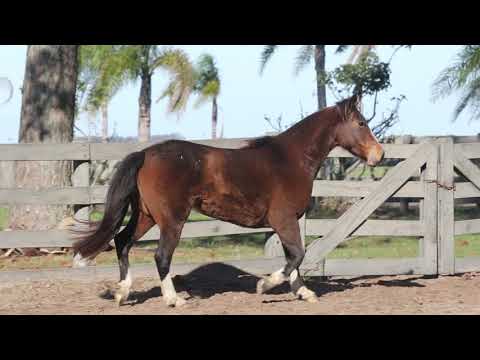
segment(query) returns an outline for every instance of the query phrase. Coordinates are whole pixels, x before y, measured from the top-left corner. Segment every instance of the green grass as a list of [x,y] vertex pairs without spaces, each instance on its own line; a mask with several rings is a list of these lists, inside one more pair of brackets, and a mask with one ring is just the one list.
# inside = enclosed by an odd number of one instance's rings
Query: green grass
[[6,228],[8,219],[8,209],[6,208],[0,208],[0,231],[1,231]]
[[344,243],[339,245],[327,258],[334,259],[367,258],[400,258],[417,257],[419,249],[418,241],[416,238],[406,237],[358,237],[349,240]]
[[382,166],[378,166],[374,168],[366,168],[364,172],[364,166],[359,166],[347,175],[349,178],[362,179],[370,179],[372,171],[375,178],[380,178],[384,177],[388,170],[392,168],[393,167]]
[[455,237],[455,251],[456,257],[463,257],[480,256],[480,234],[470,234],[466,235],[460,235]]

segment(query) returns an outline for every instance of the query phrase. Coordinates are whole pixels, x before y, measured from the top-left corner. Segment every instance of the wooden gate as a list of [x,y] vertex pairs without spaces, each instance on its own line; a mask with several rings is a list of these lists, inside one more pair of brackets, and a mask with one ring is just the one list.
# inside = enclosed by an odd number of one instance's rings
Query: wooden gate
[[[450,274],[480,271],[480,257],[466,257],[462,258],[456,257],[454,242],[449,239],[449,236],[480,233],[480,219],[454,221],[453,212],[448,210],[455,200],[476,198],[480,197],[480,168],[470,160],[480,158],[480,143],[466,143],[454,144],[450,139],[441,145],[441,150],[443,174],[446,185],[452,184],[454,188],[453,196],[449,188],[442,188],[440,191],[442,195],[440,206],[443,209],[442,218],[443,227],[439,228],[440,246],[441,250],[439,254],[440,272]],[[466,181],[459,181],[455,182],[456,175],[462,175]]]

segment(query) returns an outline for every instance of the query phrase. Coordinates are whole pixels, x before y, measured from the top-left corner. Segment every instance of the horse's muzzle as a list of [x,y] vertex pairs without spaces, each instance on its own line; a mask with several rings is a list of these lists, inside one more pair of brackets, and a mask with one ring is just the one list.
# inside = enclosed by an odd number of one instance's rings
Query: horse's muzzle
[[369,153],[368,157],[367,162],[368,165],[373,167],[375,166],[382,161],[385,155],[385,153],[382,147],[380,146],[375,146]]

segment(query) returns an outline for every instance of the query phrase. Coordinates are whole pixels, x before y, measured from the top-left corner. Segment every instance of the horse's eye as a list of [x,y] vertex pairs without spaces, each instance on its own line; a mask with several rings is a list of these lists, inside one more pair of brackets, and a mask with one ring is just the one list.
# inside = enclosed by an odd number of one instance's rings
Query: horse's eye
[[366,122],[362,121],[360,122],[359,123],[360,128],[361,127],[365,127],[366,126]]

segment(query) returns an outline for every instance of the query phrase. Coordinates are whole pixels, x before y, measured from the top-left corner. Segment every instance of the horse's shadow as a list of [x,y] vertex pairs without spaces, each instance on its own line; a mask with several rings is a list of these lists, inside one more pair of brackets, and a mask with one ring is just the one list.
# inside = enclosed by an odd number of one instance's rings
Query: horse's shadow
[[[185,292],[188,294],[187,300],[192,298],[207,299],[216,295],[231,292],[254,294],[256,293],[256,284],[261,279],[257,276],[243,271],[233,266],[221,263],[214,263],[201,266],[186,275],[173,277],[173,283],[178,293]],[[422,287],[426,286],[414,281],[425,277],[417,276],[405,279],[380,280],[376,282],[364,282],[364,280],[373,280],[379,278],[379,276],[364,276],[360,277],[347,279],[332,279],[326,280],[322,278],[315,277],[305,278],[305,284],[320,297],[329,293],[346,291],[359,287],[383,286],[390,287]],[[129,298],[128,304],[132,306],[142,304],[150,299],[162,297],[162,295],[160,287],[154,287],[145,291],[132,291]],[[290,292],[290,285],[286,283],[268,292],[268,294],[276,295],[285,294]],[[107,290],[99,296],[110,301],[114,298],[112,290]],[[280,299],[282,300],[271,300],[263,302],[286,302],[294,300]]]

